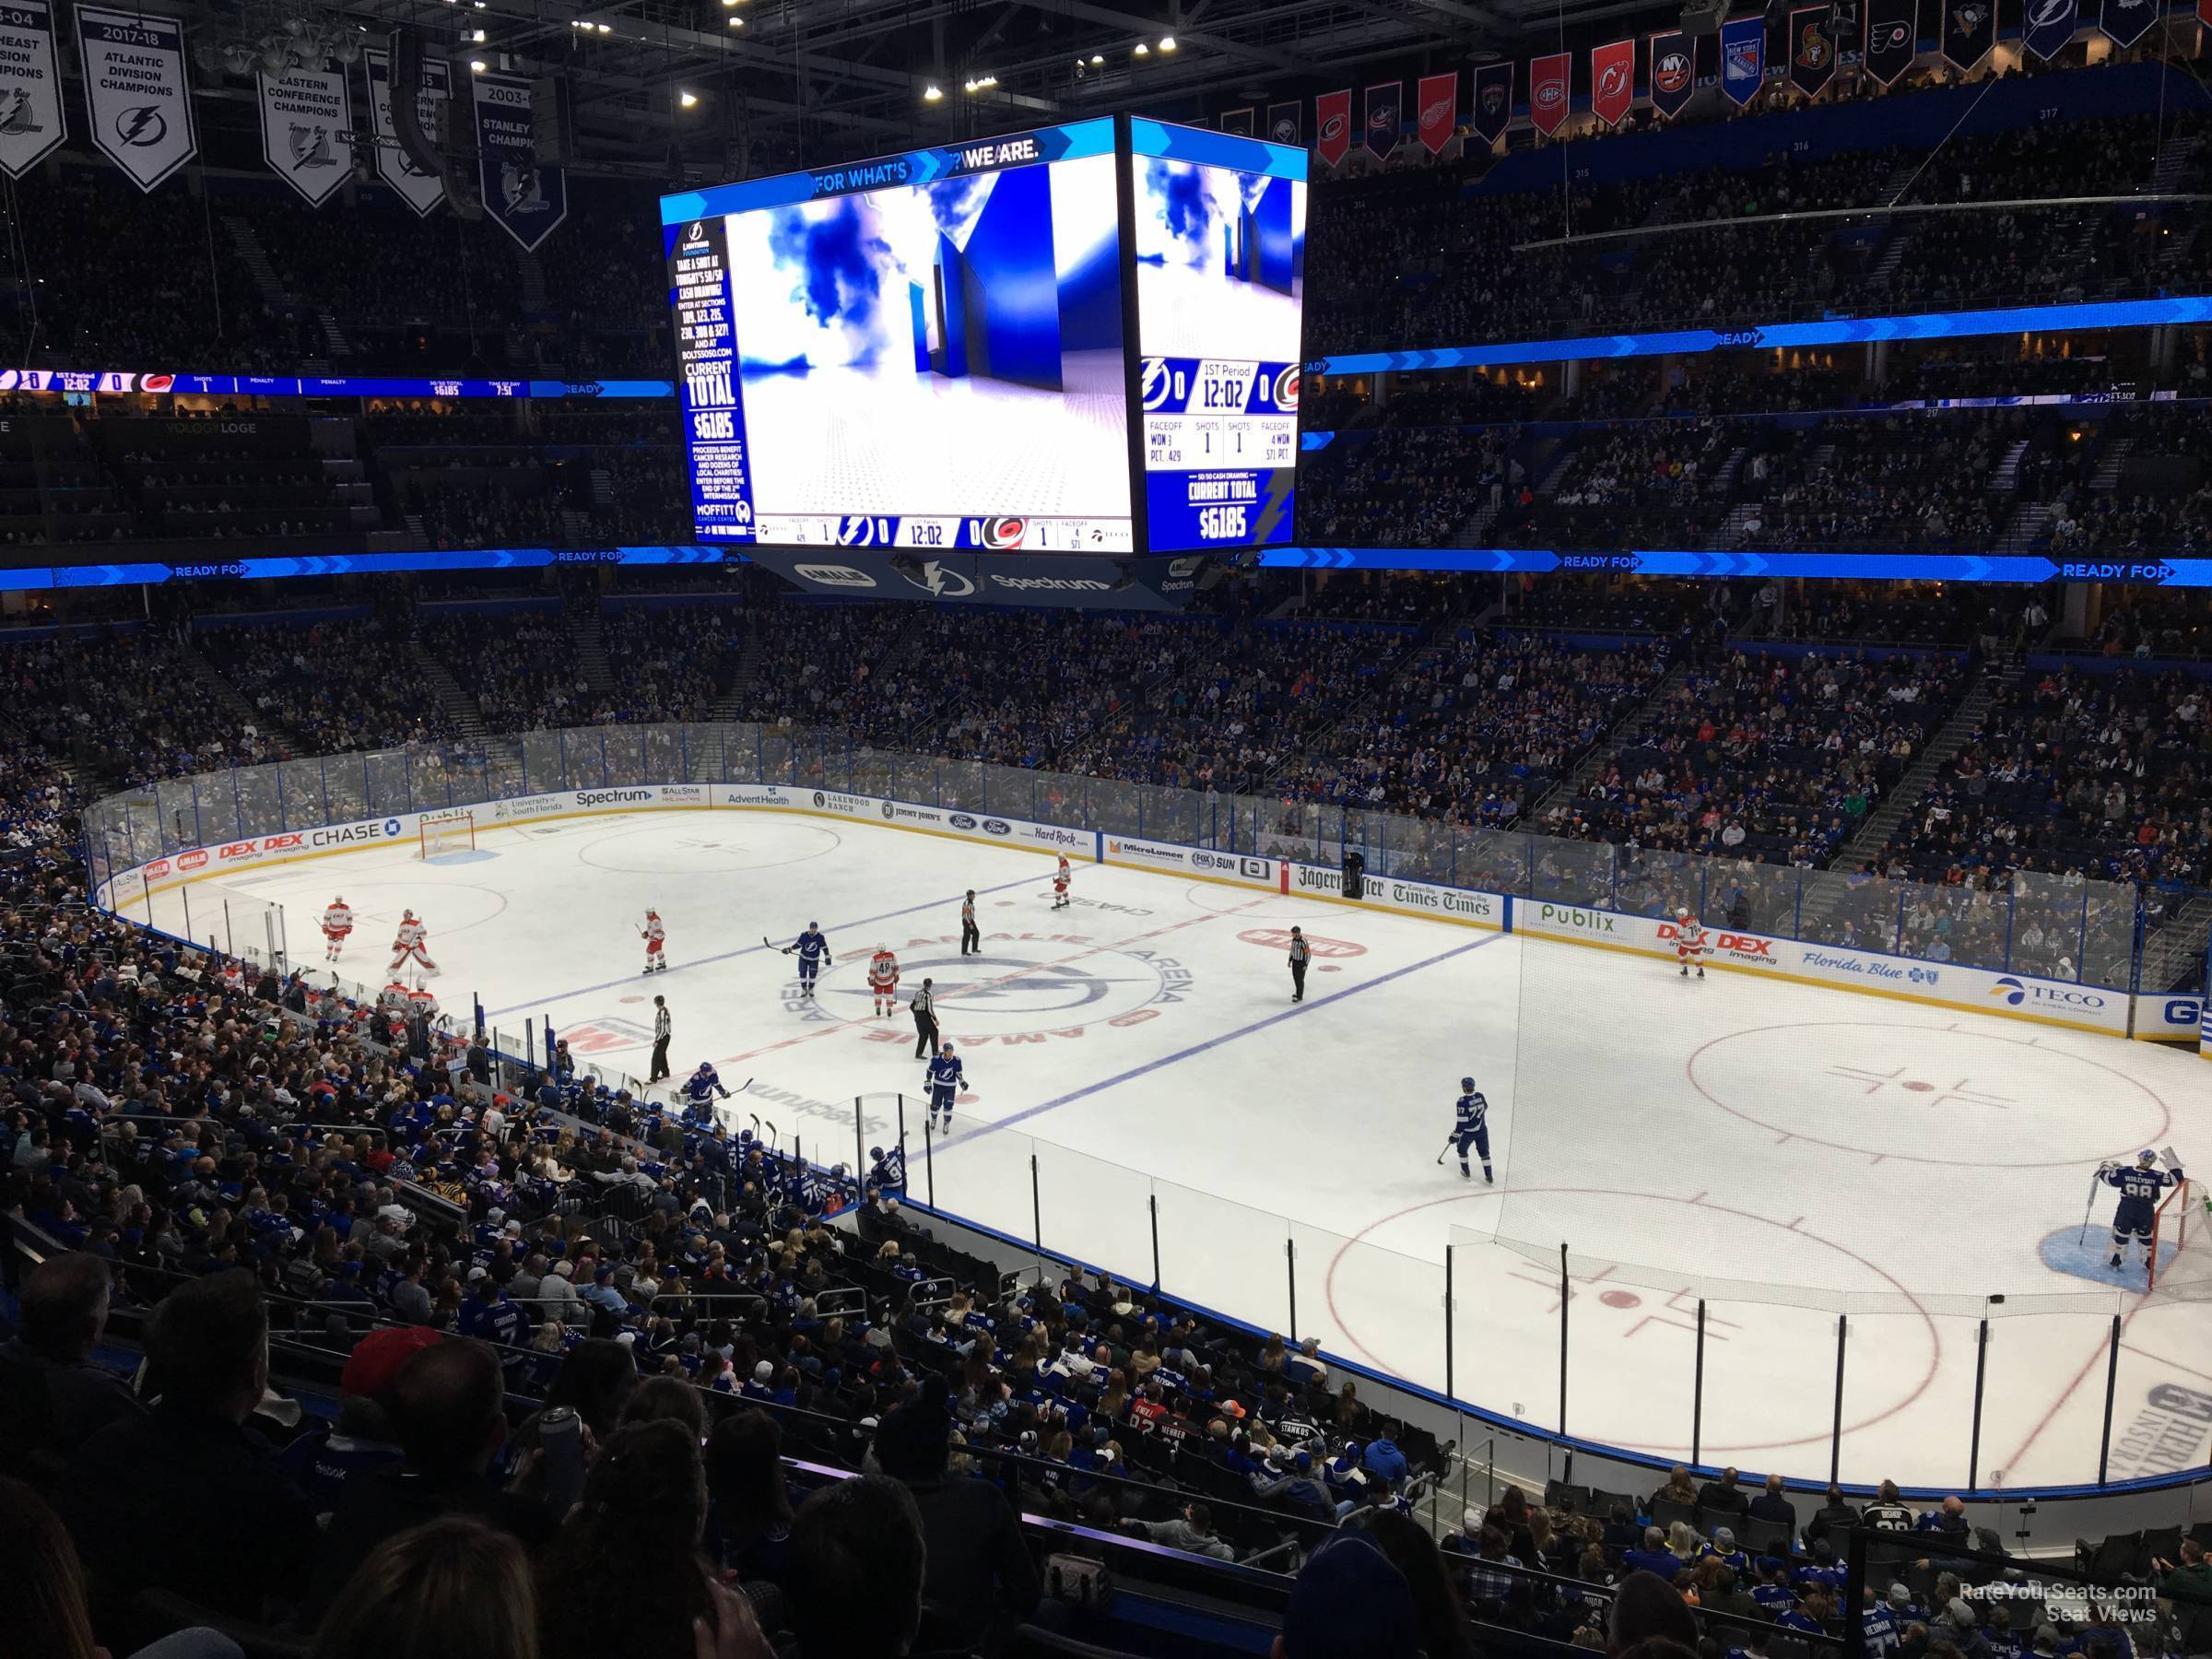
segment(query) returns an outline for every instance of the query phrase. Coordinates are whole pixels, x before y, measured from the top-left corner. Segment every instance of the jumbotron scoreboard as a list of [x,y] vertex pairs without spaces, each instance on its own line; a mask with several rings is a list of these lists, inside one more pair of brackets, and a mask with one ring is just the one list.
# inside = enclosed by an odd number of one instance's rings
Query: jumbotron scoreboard
[[702,542],[754,547],[1139,554],[1255,547],[1292,541],[1308,159],[1304,150],[1135,118],[1104,118],[669,196],[661,202],[696,533]]

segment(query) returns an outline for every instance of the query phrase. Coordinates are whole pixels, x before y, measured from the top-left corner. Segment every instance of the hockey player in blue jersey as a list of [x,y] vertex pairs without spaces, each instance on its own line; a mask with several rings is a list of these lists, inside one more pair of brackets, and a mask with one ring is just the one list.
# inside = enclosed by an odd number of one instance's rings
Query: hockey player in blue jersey
[[2156,1152],[2144,1150],[2133,1169],[2110,1162],[2099,1166],[2099,1180],[2118,1189],[2120,1196],[2112,1229],[2112,1250],[2109,1265],[2115,1269],[2122,1266],[2131,1240],[2140,1240],[2147,1270],[2154,1265],[2150,1259],[2155,1247],[2153,1236],[2157,1206],[2165,1188],[2181,1183],[2182,1171],[2158,1169]]
[[957,1091],[967,1085],[962,1065],[955,1051],[955,1044],[948,1041],[944,1042],[938,1054],[928,1063],[924,1080],[929,1095],[924,1120],[935,1121],[941,1113],[940,1132],[949,1132]]
[[1456,1102],[1453,1138],[1463,1179],[1472,1179],[1468,1153],[1471,1146],[1479,1157],[1487,1184],[1495,1183],[1487,1125],[1487,1099],[1477,1088],[1473,1077],[1463,1077],[1462,1092]]
[[810,921],[806,929],[797,937],[792,949],[796,955],[802,996],[813,997],[816,979],[821,968],[832,965],[825,936],[820,930],[818,922]]

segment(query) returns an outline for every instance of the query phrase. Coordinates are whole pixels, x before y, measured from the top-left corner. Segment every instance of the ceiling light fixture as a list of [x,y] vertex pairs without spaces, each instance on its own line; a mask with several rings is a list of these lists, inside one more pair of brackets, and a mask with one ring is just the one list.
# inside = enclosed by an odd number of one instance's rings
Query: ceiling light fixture
[[926,87],[923,94],[924,100],[934,102],[942,99],[943,95],[942,89],[934,83]]
[[487,66],[486,63],[480,59],[471,59],[469,65],[471,72],[475,74],[481,74],[486,72]]
[[1171,34],[1161,38],[1159,43],[1159,49],[1164,53],[1171,53],[1177,50],[1177,41]]
[[1148,55],[1149,48],[1144,41],[1138,41],[1133,49],[1133,56],[1143,57]]
[[688,90],[680,90],[678,95],[680,107],[688,109],[694,107],[698,104],[699,100],[696,95]]

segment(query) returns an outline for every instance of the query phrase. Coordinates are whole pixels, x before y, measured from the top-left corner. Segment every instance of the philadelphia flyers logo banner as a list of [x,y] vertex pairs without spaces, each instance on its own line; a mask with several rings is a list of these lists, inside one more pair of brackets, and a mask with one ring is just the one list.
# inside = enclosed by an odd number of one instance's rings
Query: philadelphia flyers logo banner
[[1866,18],[1866,38],[1864,61],[1868,75],[1881,86],[1889,87],[1909,68],[1918,51],[1918,0],[1868,0]]

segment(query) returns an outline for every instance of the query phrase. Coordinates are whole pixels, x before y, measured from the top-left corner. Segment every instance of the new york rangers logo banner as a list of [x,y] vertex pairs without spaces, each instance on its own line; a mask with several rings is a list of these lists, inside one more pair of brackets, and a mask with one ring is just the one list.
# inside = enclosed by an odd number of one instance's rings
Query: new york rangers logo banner
[[1562,124],[1569,111],[1571,55],[1563,53],[1532,59],[1529,67],[1529,95],[1532,124],[1542,135],[1553,136]]
[[1904,73],[1917,54],[1918,0],[1868,0],[1864,63],[1868,73],[1881,87],[1889,87]]
[[1317,151],[1324,165],[1334,168],[1344,161],[1350,147],[1351,110],[1351,92],[1348,88],[1319,96],[1316,100],[1317,129],[1316,137]]
[[1740,107],[1747,107],[1760,91],[1765,76],[1765,21],[1762,14],[1724,20],[1720,32],[1721,83],[1724,93]]
[[1440,155],[1453,133],[1456,100],[1457,75],[1454,71],[1421,77],[1417,88],[1417,132],[1422,145],[1433,156]]
[[2026,0],[2023,20],[2023,41],[2028,50],[2039,58],[2048,61],[2073,40],[2077,21],[2077,0]]
[[1219,128],[1223,133],[1249,137],[1253,135],[1253,116],[1254,112],[1251,106],[1222,112],[1219,120]]
[[1823,5],[1795,9],[1789,14],[1789,78],[1793,86],[1808,98],[1817,98],[1832,80],[1836,68],[1837,46],[1830,34],[1830,7]]
[[2161,7],[2158,0],[2102,0],[2100,15],[2100,28],[2117,46],[2129,47],[2138,42],[2160,15]]
[[1668,120],[1679,115],[1695,92],[1695,49],[1693,40],[1682,30],[1673,30],[1651,35],[1649,44],[1649,88],[1651,100],[1656,114]]
[[1367,148],[1378,158],[1386,158],[1397,145],[1402,118],[1403,83],[1394,82],[1371,85],[1365,91],[1363,141]]
[[535,249],[566,216],[565,170],[558,166],[541,166],[536,159],[531,83],[524,78],[488,73],[474,76],[474,107],[479,152],[480,184],[485,213],[526,249]]
[[256,73],[265,161],[312,206],[319,206],[335,194],[351,174],[354,133],[348,82],[342,65],[327,58],[309,66],[289,67],[281,75]]
[[182,28],[178,19],[139,12],[123,12],[79,5],[76,15],[88,115],[95,145],[145,192],[149,193],[197,155],[197,145],[186,74]]
[[1994,49],[1996,27],[1994,0],[1940,0],[1944,6],[1941,42],[1942,56],[1962,73],[1976,69]]
[[1277,144],[1295,147],[1301,145],[1301,105],[1296,101],[1270,104],[1266,111],[1266,140]]
[[[389,51],[371,47],[364,52],[378,176],[420,217],[427,217],[445,200],[445,184],[441,176],[423,171],[399,145],[393,119],[392,62]],[[444,131],[438,106],[450,99],[450,67],[444,60],[427,56],[421,62],[422,76],[417,94],[416,112],[418,125],[427,135]]]
[[1509,61],[1477,66],[1473,73],[1473,95],[1472,124],[1474,132],[1488,145],[1494,147],[1506,132],[1512,119],[1513,65]]
[[45,0],[7,0],[0,6],[0,171],[18,180],[65,141],[65,128],[51,7]]
[[1592,109],[1595,118],[1608,126],[1618,126],[1627,116],[1633,103],[1635,48],[1633,38],[1593,48],[1591,58]]

